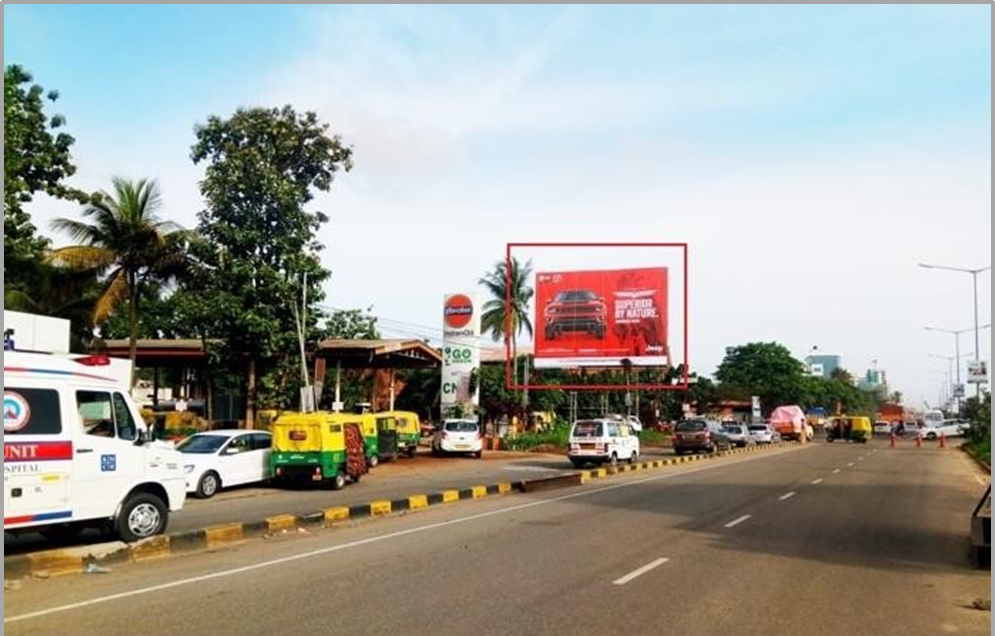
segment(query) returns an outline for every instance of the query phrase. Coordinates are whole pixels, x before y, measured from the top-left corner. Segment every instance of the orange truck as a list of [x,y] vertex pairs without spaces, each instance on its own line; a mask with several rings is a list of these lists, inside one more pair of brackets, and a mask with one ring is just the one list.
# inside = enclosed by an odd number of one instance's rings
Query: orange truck
[[776,407],[771,415],[770,421],[780,435],[782,439],[787,440],[808,441],[812,439],[814,434],[812,429],[807,423],[806,414],[798,405]]
[[898,423],[906,420],[904,407],[899,404],[882,403],[879,407],[877,418],[877,421],[882,421],[892,423]]

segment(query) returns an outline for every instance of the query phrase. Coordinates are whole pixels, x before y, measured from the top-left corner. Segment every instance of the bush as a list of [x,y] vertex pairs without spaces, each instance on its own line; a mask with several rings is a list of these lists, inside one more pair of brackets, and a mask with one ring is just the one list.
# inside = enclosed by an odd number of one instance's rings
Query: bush
[[558,448],[565,448],[569,443],[570,425],[561,423],[542,433],[525,433],[504,439],[502,445],[504,449],[515,451],[526,451],[541,446],[554,446]]

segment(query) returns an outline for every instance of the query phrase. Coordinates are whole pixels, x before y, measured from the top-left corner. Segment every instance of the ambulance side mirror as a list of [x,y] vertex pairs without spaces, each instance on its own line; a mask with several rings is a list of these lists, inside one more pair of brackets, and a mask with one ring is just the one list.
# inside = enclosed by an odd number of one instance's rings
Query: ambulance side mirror
[[139,429],[136,436],[135,443],[136,446],[141,446],[149,443],[153,441],[155,437],[153,430],[149,428]]

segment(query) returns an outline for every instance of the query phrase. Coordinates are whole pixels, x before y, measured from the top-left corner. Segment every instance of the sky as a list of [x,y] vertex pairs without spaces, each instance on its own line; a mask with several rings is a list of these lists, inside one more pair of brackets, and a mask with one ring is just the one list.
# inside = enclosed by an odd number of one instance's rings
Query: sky
[[[150,6],[4,6],[4,62],[24,64],[40,83],[61,93],[57,107],[76,139],[74,186],[105,189],[114,175],[158,178],[165,194],[163,215],[191,228],[203,204],[196,185],[203,172],[188,159],[195,124],[242,107],[291,105],[316,112],[355,152],[355,168],[313,203],[332,217],[321,233],[324,265],[332,271],[325,303],[336,308],[372,307],[387,335],[440,338],[443,294],[476,289],[477,279],[504,256],[506,242],[686,242],[689,246],[689,352],[693,368],[710,375],[730,345],[778,340],[801,358],[814,348],[843,355],[843,365],[859,375],[876,363],[913,406],[937,402],[948,362],[930,355],[953,355],[953,336],[925,331],[926,325],[959,330],[974,325],[971,276],[917,268],[919,262],[978,268],[991,264],[991,6],[414,7]],[[40,198],[29,208],[38,226],[79,211],[66,203]],[[980,324],[990,323],[991,275],[980,276]],[[980,357],[990,359],[990,332],[983,331]],[[964,335],[961,351],[973,356],[973,335]]]

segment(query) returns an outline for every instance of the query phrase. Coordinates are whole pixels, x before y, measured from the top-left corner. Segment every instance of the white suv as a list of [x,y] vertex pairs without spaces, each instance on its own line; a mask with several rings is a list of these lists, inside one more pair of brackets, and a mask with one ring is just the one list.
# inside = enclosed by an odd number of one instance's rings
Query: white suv
[[943,420],[943,421],[926,426],[919,431],[919,435],[924,438],[931,441],[938,439],[942,436],[947,438],[958,437],[962,437],[970,425],[962,420]]
[[628,422],[610,419],[580,420],[573,425],[571,432],[568,456],[575,467],[580,467],[588,463],[609,463],[616,466],[619,461],[628,461],[633,464],[638,460],[640,453],[640,440]]

